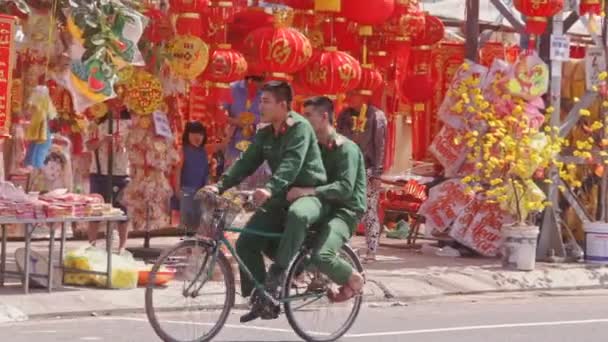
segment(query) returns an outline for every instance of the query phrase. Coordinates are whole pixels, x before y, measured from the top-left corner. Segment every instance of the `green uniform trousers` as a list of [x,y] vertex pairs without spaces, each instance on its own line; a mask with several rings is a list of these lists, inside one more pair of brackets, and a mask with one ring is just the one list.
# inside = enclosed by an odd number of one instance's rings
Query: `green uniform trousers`
[[[320,221],[327,209],[327,206],[323,206],[317,197],[302,197],[287,207],[288,203],[285,199],[272,199],[253,215],[245,227],[245,232],[241,233],[236,243],[236,252],[258,283],[263,284],[266,279],[266,268],[264,262],[264,255],[273,260],[279,269],[285,270],[304,242],[310,226]],[[249,296],[254,288],[254,283],[241,268],[241,292],[244,297]],[[272,238],[247,234],[246,230],[268,233],[283,233],[281,240]]]
[[329,216],[323,225],[319,226],[319,234],[317,238],[315,250],[312,259],[313,264],[323,273],[338,285],[345,285],[353,274],[353,269],[350,264],[340,257],[339,253],[343,245],[349,241],[358,224],[358,220],[350,215],[342,214],[337,214]]

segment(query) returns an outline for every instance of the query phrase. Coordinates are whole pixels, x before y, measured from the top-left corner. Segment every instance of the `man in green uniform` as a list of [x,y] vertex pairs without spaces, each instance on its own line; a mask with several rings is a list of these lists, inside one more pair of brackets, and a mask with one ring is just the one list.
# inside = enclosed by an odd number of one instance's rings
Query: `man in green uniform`
[[366,175],[364,159],[360,148],[352,141],[337,133],[333,127],[333,103],[328,97],[313,97],[304,103],[304,115],[310,122],[314,129],[320,144],[324,165],[327,171],[328,184],[315,187],[293,187],[288,194],[288,201],[297,201],[308,196],[314,196],[320,198],[324,204],[330,204],[333,209],[332,213],[328,215],[319,228],[319,241],[313,259],[321,271],[329,276],[337,284],[341,286],[338,292],[332,290],[329,294],[330,300],[337,302],[346,301],[362,291],[364,279],[360,273],[354,271],[350,265],[340,258],[338,253],[343,245],[350,239],[367,207],[366,202]]
[[[245,230],[273,233],[285,232],[278,246],[276,240],[246,233],[242,233],[236,243],[236,252],[258,282],[265,283],[269,292],[275,291],[281,275],[303,242],[309,226],[319,220],[324,209],[319,199],[312,197],[303,198],[289,205],[286,199],[286,195],[290,187],[315,187],[325,183],[327,179],[315,133],[307,120],[291,110],[292,92],[291,88],[287,83],[274,81],[263,86],[260,105],[261,121],[269,125],[257,131],[254,141],[243,154],[222,177],[215,190],[223,192],[237,185],[244,179],[255,172],[265,160],[273,173],[264,188],[254,190],[253,200],[260,207],[245,226]],[[242,317],[241,321],[248,321],[260,317],[264,319],[276,318],[279,311],[268,313],[268,303],[263,301],[254,301],[251,313]],[[246,297],[252,294],[255,286],[241,269],[241,294]],[[267,280],[263,255],[275,260]],[[289,229],[284,232],[284,226]]]

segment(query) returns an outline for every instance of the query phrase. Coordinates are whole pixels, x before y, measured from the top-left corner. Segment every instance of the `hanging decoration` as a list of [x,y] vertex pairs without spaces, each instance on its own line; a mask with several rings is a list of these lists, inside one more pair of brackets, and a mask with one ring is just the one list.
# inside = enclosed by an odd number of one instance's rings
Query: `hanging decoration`
[[564,0],[514,0],[513,5],[518,11],[526,17],[526,30],[529,34],[537,36],[543,34],[546,30],[549,16],[550,18],[564,9]]
[[305,85],[314,93],[334,96],[338,94],[346,93],[356,88],[361,80],[361,67],[358,61],[353,57],[345,52],[339,51],[334,47],[327,47],[323,52],[316,54],[309,64],[304,70],[305,76]]
[[191,35],[196,37],[203,38],[204,33],[203,28],[203,14],[208,6],[208,0],[169,0],[170,8],[175,25],[175,30],[178,35]]
[[202,79],[209,82],[208,86],[212,89],[210,97],[218,103],[225,103],[229,102],[231,96],[230,83],[244,78],[247,71],[247,62],[242,54],[234,49],[228,44],[222,44],[212,53],[210,64],[201,76]]
[[168,43],[166,49],[168,57],[168,62],[171,69],[174,74],[179,77],[188,80],[196,79],[205,69],[209,62],[209,46],[199,38],[194,36],[178,36]]
[[12,77],[14,65],[15,55],[14,35],[16,18],[12,16],[4,15],[0,15],[0,140],[9,136],[11,120],[11,95]]
[[588,14],[595,15],[601,15],[603,8],[603,0],[580,0],[580,4],[579,11],[580,15],[584,15]]
[[362,95],[367,96],[372,96],[375,91],[382,87],[383,82],[383,78],[381,73],[377,69],[371,65],[367,64],[361,66],[362,73],[361,74],[361,80],[357,88],[358,92]]
[[125,85],[124,94],[124,102],[128,109],[138,115],[149,115],[160,108],[163,102],[163,96],[161,83],[155,76],[141,69],[136,69],[129,78]]
[[312,56],[312,46],[308,38],[294,28],[289,27],[293,19],[293,12],[288,10],[278,10],[275,14],[275,27],[269,28],[261,28],[252,32],[246,37],[243,49],[244,54],[250,65],[256,65],[253,70],[267,73],[269,77],[277,79],[292,79],[291,75],[303,68],[310,60]]

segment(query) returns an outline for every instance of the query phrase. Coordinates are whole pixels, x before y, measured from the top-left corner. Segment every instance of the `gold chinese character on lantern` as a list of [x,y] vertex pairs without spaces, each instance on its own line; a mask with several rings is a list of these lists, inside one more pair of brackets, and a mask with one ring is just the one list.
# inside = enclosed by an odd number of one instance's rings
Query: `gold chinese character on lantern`
[[278,39],[273,41],[271,46],[270,51],[269,59],[274,62],[280,64],[285,64],[292,53],[292,49],[288,40],[284,39]]
[[353,65],[347,64],[342,64],[338,69],[338,71],[339,77],[343,84],[344,85],[348,85],[351,81],[351,80],[355,78],[355,71],[352,66]]

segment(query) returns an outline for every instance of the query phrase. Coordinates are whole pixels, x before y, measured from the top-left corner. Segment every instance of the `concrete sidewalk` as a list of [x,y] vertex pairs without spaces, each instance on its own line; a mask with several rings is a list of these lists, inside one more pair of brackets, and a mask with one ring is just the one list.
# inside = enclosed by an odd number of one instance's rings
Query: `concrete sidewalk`
[[[536,270],[531,272],[502,271],[499,260],[482,258],[442,257],[429,253],[406,249],[402,241],[384,239],[380,248],[377,262],[366,267],[368,283],[364,294],[367,301],[411,301],[453,295],[505,292],[563,290],[605,288],[608,283],[608,267],[579,264],[538,264]],[[30,295],[24,295],[17,279],[13,284],[0,289],[0,322],[23,320],[34,318],[68,316],[116,314],[144,311],[144,288],[131,290],[109,290],[73,287],[65,287],[50,294],[42,290],[33,290]],[[156,238],[152,240],[153,247],[167,247],[177,242],[178,238]],[[364,237],[355,237],[352,244],[356,248],[364,249]],[[34,249],[43,251],[46,247],[47,241],[34,242]],[[67,249],[74,248],[87,243],[80,241],[69,241]],[[128,241],[130,246],[140,247],[142,243],[141,238]],[[12,251],[23,246],[23,243],[11,242],[8,249]],[[237,295],[237,304],[244,305],[242,299]]]

